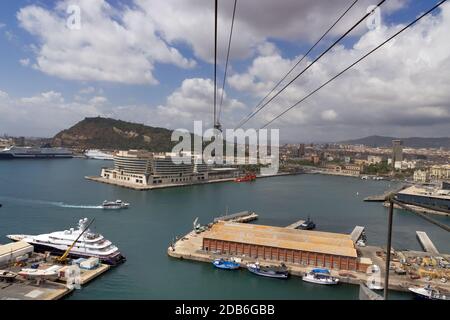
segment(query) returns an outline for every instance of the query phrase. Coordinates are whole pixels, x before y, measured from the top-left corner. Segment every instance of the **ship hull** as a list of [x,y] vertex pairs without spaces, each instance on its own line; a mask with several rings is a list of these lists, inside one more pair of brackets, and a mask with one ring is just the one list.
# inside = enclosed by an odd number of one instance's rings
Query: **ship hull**
[[[120,264],[126,261],[126,258],[120,253],[113,255],[105,256],[101,256],[92,254],[88,254],[74,253],[69,253],[69,257],[74,259],[81,258],[88,258],[95,257],[99,259],[103,263],[108,265],[115,266]],[[55,255],[59,256],[63,255],[66,251],[51,246],[42,244],[30,243],[34,247],[34,251],[41,253],[50,252],[51,255]]]
[[253,273],[259,276],[261,276],[271,278],[282,279],[286,279],[288,278],[288,274],[284,273],[270,273],[259,270],[254,268],[248,267],[248,270]]
[[73,158],[73,156],[71,155],[64,155],[50,154],[46,155],[46,154],[25,155],[24,155],[8,153],[0,153],[0,160],[4,160],[23,159],[66,159]]

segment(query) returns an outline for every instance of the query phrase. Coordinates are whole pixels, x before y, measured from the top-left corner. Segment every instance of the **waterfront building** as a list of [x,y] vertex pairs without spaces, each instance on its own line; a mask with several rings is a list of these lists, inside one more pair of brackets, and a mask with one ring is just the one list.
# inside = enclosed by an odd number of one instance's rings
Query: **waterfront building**
[[331,173],[347,175],[355,176],[359,176],[363,170],[363,166],[355,164],[346,164],[342,165],[334,164],[326,164],[324,167],[326,171],[330,172]]
[[392,143],[392,162],[395,166],[395,163],[399,161],[399,162],[403,161],[403,144],[402,140],[393,140]]
[[420,170],[415,170],[413,176],[413,180],[416,182],[423,183],[427,183],[429,180],[429,172],[424,170],[422,170],[418,169]]
[[362,259],[358,255],[355,245],[350,236],[346,234],[302,230],[268,226],[226,222],[218,222],[213,225],[207,235],[203,238],[202,249],[207,252],[217,252],[234,256],[245,256],[260,260],[291,263],[306,266],[315,266],[338,270],[348,270],[365,272],[372,262],[368,259]]
[[382,162],[383,161],[383,157],[379,156],[369,155],[367,159],[367,161],[369,165],[372,164],[378,164]]
[[120,151],[114,157],[114,168],[103,168],[100,176],[104,179],[126,184],[141,186],[158,185],[186,184],[204,182],[213,179],[233,178],[239,175],[238,169],[232,168],[221,168],[218,170],[214,170],[200,158],[193,155],[182,155],[189,159],[188,163],[175,163],[172,158],[173,154],[157,154],[144,151],[131,150],[129,151]]
[[3,267],[9,264],[14,263],[18,261],[17,259],[21,257],[26,257],[30,256],[33,252],[33,246],[23,241],[18,241],[20,242],[15,242],[3,245],[0,245],[0,267]]
[[430,177],[434,179],[441,180],[450,180],[450,164],[446,164],[444,165],[435,165],[431,167],[430,168]]
[[450,212],[450,190],[444,189],[436,189],[429,187],[424,187],[412,186],[397,193],[397,199],[403,202],[411,204],[430,208],[447,212]]

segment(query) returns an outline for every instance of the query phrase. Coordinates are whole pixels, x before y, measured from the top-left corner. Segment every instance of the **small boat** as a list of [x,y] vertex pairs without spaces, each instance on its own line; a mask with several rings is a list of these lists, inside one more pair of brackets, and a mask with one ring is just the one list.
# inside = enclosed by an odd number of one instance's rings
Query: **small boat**
[[7,270],[0,270],[0,280],[3,280],[7,282],[12,282],[17,276],[17,274]]
[[220,269],[231,270],[235,270],[240,268],[240,264],[234,261],[230,261],[223,259],[216,259],[213,261],[213,265],[216,267]]
[[379,291],[377,290],[382,290],[385,288],[380,284],[382,283],[377,283],[374,278],[374,280],[370,281],[372,282],[367,283],[367,287],[372,290]]
[[358,247],[366,247],[366,244],[364,240],[362,239],[361,239],[357,241],[356,244]]
[[246,174],[245,176],[241,177],[235,179],[235,182],[250,182],[256,180],[256,178],[257,178],[255,174]]
[[315,224],[312,220],[311,221],[309,216],[308,219],[304,222],[301,224],[300,224],[298,228],[302,230],[311,230],[315,229],[316,225]]
[[254,274],[266,277],[282,279],[287,279],[289,275],[289,273],[287,267],[283,264],[280,266],[271,266],[267,267],[265,266],[261,266],[257,261],[256,263],[247,265],[247,269]]
[[118,209],[125,209],[129,208],[129,203],[126,203],[121,200],[111,201],[107,201],[105,200],[102,205],[103,209],[117,210]]
[[424,287],[412,287],[408,288],[408,290],[414,293],[418,299],[435,300],[450,300],[450,295],[446,295],[442,293],[437,289],[432,287],[428,285]]
[[42,269],[26,268],[23,269],[17,274],[28,279],[55,280],[59,277],[59,273],[58,271],[63,267],[59,266],[53,266],[46,269]]
[[303,277],[302,278],[303,281],[318,284],[331,285],[335,285],[339,283],[339,279],[331,276],[330,271],[327,269],[321,269],[317,268],[312,270],[308,273],[305,273]]

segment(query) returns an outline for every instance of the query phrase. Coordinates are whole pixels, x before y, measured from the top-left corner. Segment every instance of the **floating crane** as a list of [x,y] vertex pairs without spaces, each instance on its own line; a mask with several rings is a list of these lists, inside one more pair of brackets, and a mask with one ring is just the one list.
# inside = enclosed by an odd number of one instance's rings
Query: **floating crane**
[[59,263],[64,264],[67,262],[67,257],[68,257],[70,252],[75,245],[76,243],[81,237],[89,228],[91,224],[96,220],[94,219],[92,219],[88,225],[84,229],[71,245],[64,253],[61,257],[57,257],[55,260]]

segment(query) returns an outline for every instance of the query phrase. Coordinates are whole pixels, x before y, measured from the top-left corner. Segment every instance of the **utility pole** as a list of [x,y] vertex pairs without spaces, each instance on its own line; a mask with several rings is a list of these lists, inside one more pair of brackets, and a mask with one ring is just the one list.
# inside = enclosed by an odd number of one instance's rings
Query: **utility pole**
[[393,215],[394,203],[392,197],[395,195],[391,194],[388,199],[390,204],[389,207],[388,228],[388,235],[387,239],[386,256],[385,277],[384,290],[384,300],[388,299],[389,278],[391,251],[392,229],[393,219]]

